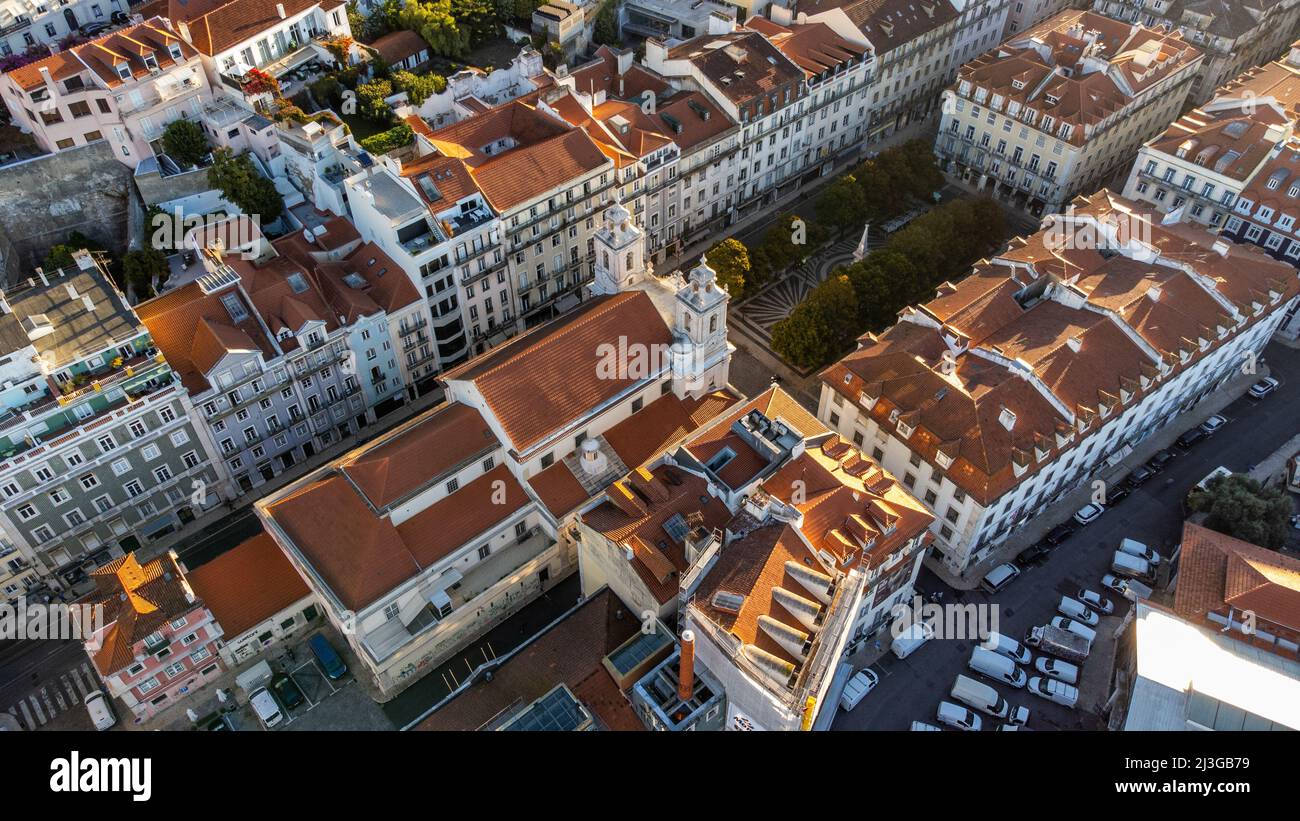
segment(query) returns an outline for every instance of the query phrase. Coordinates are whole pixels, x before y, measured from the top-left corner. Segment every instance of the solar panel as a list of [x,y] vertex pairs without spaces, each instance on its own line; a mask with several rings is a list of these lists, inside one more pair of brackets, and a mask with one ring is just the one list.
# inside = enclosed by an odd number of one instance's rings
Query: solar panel
[[665,522],[663,526],[672,539],[677,542],[683,542],[689,530],[687,523],[683,515],[678,513]]
[[579,703],[565,685],[558,685],[500,728],[503,731],[548,732],[560,731],[564,732],[591,729],[592,718],[583,705]]

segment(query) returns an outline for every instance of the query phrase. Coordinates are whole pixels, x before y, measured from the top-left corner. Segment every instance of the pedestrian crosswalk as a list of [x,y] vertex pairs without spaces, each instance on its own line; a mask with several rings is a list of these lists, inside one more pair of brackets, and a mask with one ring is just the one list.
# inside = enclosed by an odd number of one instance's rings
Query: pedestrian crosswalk
[[87,662],[82,662],[80,666],[67,670],[55,679],[44,682],[17,703],[7,708],[7,712],[17,718],[26,729],[34,730],[48,723],[59,714],[80,704],[87,694],[99,688],[98,680]]

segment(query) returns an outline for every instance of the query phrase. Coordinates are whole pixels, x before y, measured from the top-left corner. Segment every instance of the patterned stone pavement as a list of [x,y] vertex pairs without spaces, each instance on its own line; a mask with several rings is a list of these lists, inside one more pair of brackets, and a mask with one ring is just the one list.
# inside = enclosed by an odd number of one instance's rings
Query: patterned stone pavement
[[[796,306],[806,298],[813,288],[823,281],[837,268],[852,262],[852,255],[858,243],[857,237],[835,242],[815,258],[806,261],[789,272],[780,280],[767,286],[760,293],[738,305],[734,310],[730,321],[743,323],[749,332],[770,344],[772,326],[790,314]],[[874,245],[877,240],[874,233],[869,242]]]

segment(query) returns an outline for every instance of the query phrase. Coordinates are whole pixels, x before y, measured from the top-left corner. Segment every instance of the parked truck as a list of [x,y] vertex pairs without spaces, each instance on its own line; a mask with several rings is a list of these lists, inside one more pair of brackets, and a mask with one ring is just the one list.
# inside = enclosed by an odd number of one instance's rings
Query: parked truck
[[1024,644],[1033,647],[1070,662],[1080,663],[1088,656],[1090,647],[1088,640],[1084,637],[1052,625],[1035,626],[1026,633]]

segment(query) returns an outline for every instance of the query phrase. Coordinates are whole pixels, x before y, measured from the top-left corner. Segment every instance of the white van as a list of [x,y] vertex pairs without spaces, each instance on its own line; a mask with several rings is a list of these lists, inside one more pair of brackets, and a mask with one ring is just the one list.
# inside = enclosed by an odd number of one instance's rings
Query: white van
[[98,689],[86,695],[84,702],[93,724],[96,730],[103,731],[115,725],[116,717],[112,709],[111,704],[103,692]]
[[1120,550],[1116,550],[1112,559],[1111,570],[1118,575],[1134,578],[1150,579],[1153,575],[1151,565],[1147,561]]
[[970,730],[977,731],[981,729],[981,719],[970,710],[951,702],[941,701],[937,710],[937,717],[940,722],[961,730]]
[[1160,555],[1155,551],[1144,544],[1133,539],[1125,538],[1121,540],[1119,549],[1120,551],[1144,560],[1153,567],[1158,566],[1161,560]]
[[1002,633],[992,633],[980,645],[1019,664],[1027,665],[1032,662],[1032,657],[1029,651],[1019,642]]
[[1026,675],[1011,659],[993,652],[981,646],[976,646],[972,651],[968,664],[971,669],[990,678],[1010,685],[1017,688],[1023,688],[1027,682]]
[[1003,698],[990,686],[963,675],[958,675],[950,692],[953,698],[991,717],[1005,719],[1014,724],[1024,724],[1028,719],[1029,712],[1027,708],[1013,706]]
[[1080,601],[1071,597],[1063,596],[1058,605],[1058,612],[1089,627],[1094,627],[1099,623],[1100,615]]
[[933,626],[924,622],[917,622],[908,627],[903,633],[894,639],[891,648],[893,653],[900,659],[905,659],[926,642],[934,636],[935,632]]
[[250,703],[262,724],[266,729],[270,729],[281,723],[283,716],[278,703],[270,691],[264,687],[258,689],[251,694]]
[[1057,616],[1050,621],[1051,625],[1060,629],[1065,630],[1080,636],[1087,640],[1090,646],[1095,641],[1096,635],[1096,631],[1076,620],[1062,616]]
[[942,731],[941,728],[925,722],[919,721],[912,721],[910,728],[911,731]]

